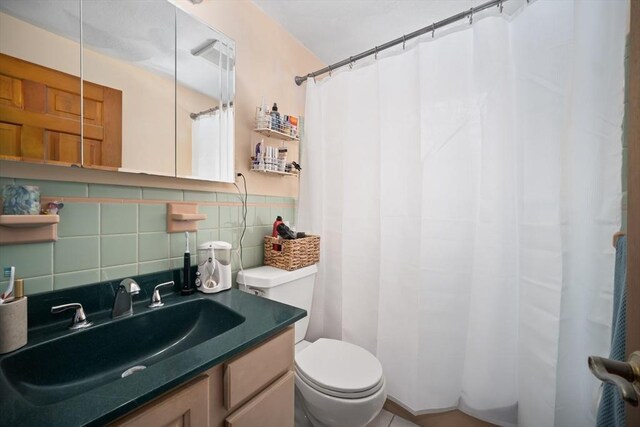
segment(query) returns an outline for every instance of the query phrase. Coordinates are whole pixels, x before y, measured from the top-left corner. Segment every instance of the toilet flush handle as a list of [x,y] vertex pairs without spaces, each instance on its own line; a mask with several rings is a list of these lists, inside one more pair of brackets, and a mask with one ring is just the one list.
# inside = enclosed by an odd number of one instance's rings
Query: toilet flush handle
[[245,286],[246,292],[253,294],[257,296],[263,297],[265,296],[265,292],[261,289],[255,288],[249,286]]

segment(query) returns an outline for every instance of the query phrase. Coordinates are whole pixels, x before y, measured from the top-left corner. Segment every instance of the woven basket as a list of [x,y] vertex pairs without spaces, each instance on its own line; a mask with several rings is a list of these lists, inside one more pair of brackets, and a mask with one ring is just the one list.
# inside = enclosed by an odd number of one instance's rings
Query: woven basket
[[[313,264],[319,262],[320,236],[310,235],[305,236],[307,237],[290,240],[279,239],[268,236],[264,236],[264,264],[286,270],[290,271],[302,268]],[[277,245],[281,250],[275,250],[273,245]]]

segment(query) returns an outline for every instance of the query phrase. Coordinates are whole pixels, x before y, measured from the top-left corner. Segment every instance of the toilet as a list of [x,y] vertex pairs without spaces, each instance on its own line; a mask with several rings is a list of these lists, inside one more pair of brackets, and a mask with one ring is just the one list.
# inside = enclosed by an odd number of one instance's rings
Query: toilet
[[[312,343],[304,340],[308,325],[317,266],[313,265],[292,271],[288,271],[269,266],[263,266],[238,272],[237,281],[241,290],[297,307],[305,309],[309,315],[295,323],[295,373],[296,397],[301,401],[296,403],[296,411],[303,410],[309,422],[315,427],[363,427],[375,418],[382,408],[386,399],[386,387],[381,365],[375,357],[366,350],[356,345],[338,340],[322,338]],[[301,415],[296,413],[296,426]]]

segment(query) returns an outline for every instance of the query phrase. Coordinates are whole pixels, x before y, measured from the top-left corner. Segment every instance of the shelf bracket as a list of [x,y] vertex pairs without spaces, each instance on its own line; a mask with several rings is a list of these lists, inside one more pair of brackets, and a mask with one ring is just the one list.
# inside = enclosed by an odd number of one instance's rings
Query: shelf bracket
[[206,219],[207,215],[202,213],[198,213],[198,203],[167,203],[167,229],[168,233],[185,232],[185,231],[194,232],[199,228],[197,222]]

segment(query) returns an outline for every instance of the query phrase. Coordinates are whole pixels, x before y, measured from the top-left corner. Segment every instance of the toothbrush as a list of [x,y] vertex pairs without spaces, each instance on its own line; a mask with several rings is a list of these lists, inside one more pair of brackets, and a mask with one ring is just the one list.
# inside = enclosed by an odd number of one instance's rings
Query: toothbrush
[[1,304],[8,300],[10,295],[13,291],[15,278],[15,268],[16,267],[13,266],[4,268],[4,278],[9,277],[9,283],[7,289],[0,297],[0,304]]
[[194,292],[191,282],[190,269],[191,271],[190,259],[191,257],[189,247],[189,232],[185,232],[186,243],[186,247],[184,255],[183,280],[181,292],[182,295],[188,295]]

